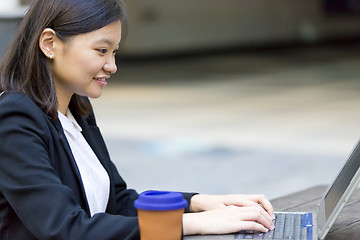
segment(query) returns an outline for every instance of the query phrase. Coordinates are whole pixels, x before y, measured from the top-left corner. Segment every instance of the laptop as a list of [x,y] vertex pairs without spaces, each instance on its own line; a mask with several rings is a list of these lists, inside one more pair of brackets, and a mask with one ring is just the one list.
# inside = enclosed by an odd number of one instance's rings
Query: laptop
[[332,184],[325,193],[318,203],[318,207],[316,212],[276,212],[275,229],[267,233],[263,233],[251,231],[242,231],[237,233],[224,235],[200,235],[184,237],[184,240],[197,240],[244,239],[292,239],[323,240],[326,236],[338,216],[353,192],[359,184],[360,178],[360,142],[358,142],[345,164]]

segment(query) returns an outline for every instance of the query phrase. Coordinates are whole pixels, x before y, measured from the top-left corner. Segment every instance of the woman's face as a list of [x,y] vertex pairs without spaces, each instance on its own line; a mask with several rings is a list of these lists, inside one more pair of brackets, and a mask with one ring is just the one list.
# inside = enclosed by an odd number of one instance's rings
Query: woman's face
[[121,38],[121,25],[120,21],[116,21],[98,30],[91,32],[74,36],[64,42],[62,41],[56,41],[54,47],[54,58],[50,64],[50,68],[55,84],[58,97],[69,100],[74,93],[83,96],[94,98],[101,96],[102,90],[107,84],[106,80],[110,77],[110,75],[116,72],[117,68],[115,62],[115,54],[119,46]]

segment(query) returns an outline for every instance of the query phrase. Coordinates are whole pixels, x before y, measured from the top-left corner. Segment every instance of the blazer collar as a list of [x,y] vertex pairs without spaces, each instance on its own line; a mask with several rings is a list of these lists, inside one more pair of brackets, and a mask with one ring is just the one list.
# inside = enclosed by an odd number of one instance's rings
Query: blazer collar
[[84,200],[84,205],[85,203],[84,209],[89,216],[91,215],[90,210],[90,208],[87,201],[85,190],[81,177],[80,173],[73,155],[69,144],[66,138],[63,128],[59,119],[53,120],[51,118],[51,120],[58,132],[59,139],[65,151],[67,156],[70,161],[69,162],[74,173],[76,177],[77,182],[81,190],[82,196]]

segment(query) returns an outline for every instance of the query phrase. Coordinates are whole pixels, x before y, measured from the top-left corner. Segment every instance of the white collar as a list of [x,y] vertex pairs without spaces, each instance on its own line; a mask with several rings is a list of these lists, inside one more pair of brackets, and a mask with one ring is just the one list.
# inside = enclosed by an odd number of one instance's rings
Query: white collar
[[71,134],[73,134],[76,132],[81,132],[82,130],[82,129],[75,119],[70,110],[68,109],[66,113],[66,116],[59,111],[58,112],[58,116],[64,130]]

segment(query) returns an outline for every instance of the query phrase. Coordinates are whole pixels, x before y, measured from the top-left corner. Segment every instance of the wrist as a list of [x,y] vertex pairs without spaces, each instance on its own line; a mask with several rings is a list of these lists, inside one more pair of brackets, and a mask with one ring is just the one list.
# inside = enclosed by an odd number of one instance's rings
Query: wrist
[[190,207],[190,212],[201,212],[206,211],[224,206],[224,196],[216,195],[199,194],[197,195],[196,195],[191,198]]
[[194,213],[204,211],[203,206],[202,208],[203,203],[202,203],[204,199],[204,195],[202,194],[199,194],[195,195],[191,198],[190,203],[190,212]]
[[187,213],[183,215],[183,236],[192,235],[202,234],[202,232],[200,230],[199,223],[202,221],[196,220],[199,213]]

